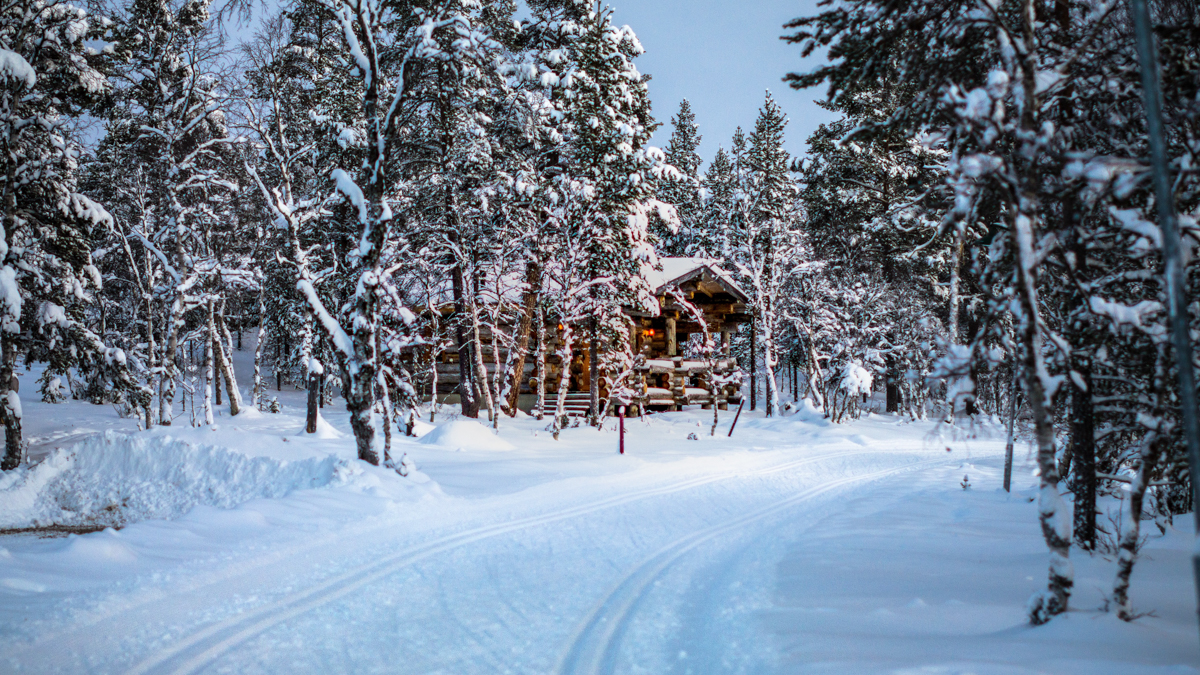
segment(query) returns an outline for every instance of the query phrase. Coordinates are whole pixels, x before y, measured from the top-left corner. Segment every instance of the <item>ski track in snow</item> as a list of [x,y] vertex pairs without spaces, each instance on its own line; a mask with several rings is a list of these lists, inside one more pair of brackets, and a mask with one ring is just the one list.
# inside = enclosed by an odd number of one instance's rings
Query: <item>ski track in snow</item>
[[580,675],[616,672],[623,640],[633,618],[651,586],[686,554],[719,536],[756,523],[790,508],[850,485],[877,480],[937,464],[946,464],[956,460],[926,460],[901,467],[830,481],[773,504],[715,526],[694,532],[676,540],[656,552],[627,574],[601,601],[577,630],[570,647],[555,671],[563,675]]
[[[631,493],[552,513],[534,516],[506,523],[477,528],[404,549],[383,560],[337,576],[323,583],[281,599],[257,610],[219,622],[144,660],[129,671],[130,675],[157,673],[188,675],[198,672],[241,644],[289,620],[347,596],[408,566],[440,553],[517,531],[591,514],[602,510],[657,496],[664,496],[723,480],[782,472],[830,459],[841,459],[874,453],[870,451],[844,452],[817,455],[769,468],[737,475],[707,476]],[[847,484],[874,479],[927,465],[931,462],[920,462],[909,466],[834,481],[720,526],[696,532],[670,545],[626,578],[642,577],[643,568],[664,556],[669,556],[642,585],[640,590],[669,564],[694,547],[736,527],[759,520],[788,507]],[[588,630],[576,641],[571,653],[579,651],[593,631]],[[594,669],[582,671],[563,666],[559,672],[601,672]],[[633,605],[632,601],[624,605],[622,616],[627,615]],[[597,622],[595,615],[587,626]]]

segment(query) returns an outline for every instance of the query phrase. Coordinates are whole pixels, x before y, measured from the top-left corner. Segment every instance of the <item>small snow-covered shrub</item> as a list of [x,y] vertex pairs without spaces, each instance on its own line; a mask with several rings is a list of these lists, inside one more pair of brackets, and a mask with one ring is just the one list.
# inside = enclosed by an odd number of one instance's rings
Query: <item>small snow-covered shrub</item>
[[860,417],[863,401],[872,394],[875,375],[863,365],[863,361],[859,359],[849,359],[834,371],[826,385],[827,415],[835,422],[840,422],[848,416],[853,419]]
[[46,403],[56,404],[61,402],[66,399],[69,393],[60,376],[53,375],[48,371],[39,379],[40,385],[41,400]]

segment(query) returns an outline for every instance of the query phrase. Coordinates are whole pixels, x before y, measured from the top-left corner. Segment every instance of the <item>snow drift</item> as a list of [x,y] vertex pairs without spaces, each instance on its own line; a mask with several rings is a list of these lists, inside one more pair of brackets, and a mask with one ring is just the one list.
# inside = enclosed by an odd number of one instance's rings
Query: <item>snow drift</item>
[[440,446],[459,450],[494,451],[504,451],[515,450],[515,446],[497,436],[490,430],[479,423],[474,421],[459,420],[443,424],[425,434],[419,439],[418,443]]
[[348,461],[332,456],[294,460],[248,456],[231,449],[182,441],[168,436],[127,435],[110,431],[74,446],[54,451],[46,460],[31,467],[23,467],[0,476],[0,528],[42,527],[52,525],[115,526],[146,519],[179,517],[198,504],[228,509],[251,499],[281,497],[293,491],[344,482],[349,472]]

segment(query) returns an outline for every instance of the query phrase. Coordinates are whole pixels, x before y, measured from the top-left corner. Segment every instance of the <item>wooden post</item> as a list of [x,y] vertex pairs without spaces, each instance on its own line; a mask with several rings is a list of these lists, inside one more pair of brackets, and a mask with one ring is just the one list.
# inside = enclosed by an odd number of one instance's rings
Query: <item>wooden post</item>
[[666,317],[667,343],[667,348],[668,356],[676,356],[677,349],[676,330],[676,319],[673,317]]

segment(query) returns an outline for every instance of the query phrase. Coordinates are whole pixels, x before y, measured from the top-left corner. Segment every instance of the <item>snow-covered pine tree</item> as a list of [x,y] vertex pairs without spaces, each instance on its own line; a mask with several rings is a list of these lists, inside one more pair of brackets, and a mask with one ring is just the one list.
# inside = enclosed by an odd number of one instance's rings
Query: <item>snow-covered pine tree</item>
[[[490,286],[507,282],[505,265],[512,265],[514,250],[506,246],[512,213],[506,206],[512,193],[511,167],[505,161],[517,159],[505,137],[511,129],[504,125],[508,106],[519,102],[509,84],[506,50],[490,36],[493,31],[506,32],[513,24],[500,8],[465,2],[447,4],[443,11],[453,12],[458,22],[453,30],[442,30],[437,37],[441,51],[449,57],[431,63],[414,87],[414,95],[430,103],[418,126],[421,139],[410,146],[423,157],[425,169],[413,177],[410,194],[422,217],[413,229],[413,240],[429,247],[450,271],[454,311],[449,320],[458,354],[460,394],[463,415],[476,416],[481,408],[487,410],[490,422],[497,423],[502,386],[488,374],[485,331],[501,342],[502,333],[515,311],[508,292],[488,293]],[[493,364],[493,374],[503,370],[503,364]],[[490,350],[493,361],[499,350]]]
[[[242,46],[248,65],[243,84],[247,123],[260,150],[247,167],[268,214],[268,239],[280,245],[267,247],[259,263],[266,272],[263,284],[274,292],[263,294],[263,310],[275,331],[275,369],[294,372],[293,381],[303,382],[309,390],[306,431],[316,432],[320,391],[326,380],[325,362],[329,355],[311,302],[296,287],[308,283],[326,306],[339,306],[346,295],[345,289],[332,282],[337,268],[333,251],[341,233],[327,227],[329,214],[324,208],[325,180],[340,149],[356,145],[355,126],[333,121],[333,113],[344,105],[343,94],[353,81],[339,65],[335,46],[341,46],[336,24],[324,12],[302,7],[291,13],[266,18],[254,40]],[[283,336],[295,336],[285,352]],[[276,255],[281,246],[287,256]]]
[[[329,175],[342,203],[327,202],[334,219],[352,223],[357,231],[340,276],[351,282],[352,294],[342,311],[330,311],[313,286],[303,281],[297,284],[329,342],[339,366],[342,393],[349,410],[359,458],[376,465],[389,461],[378,447],[374,418],[378,406],[390,417],[393,393],[404,396],[406,405],[414,405],[416,394],[401,363],[402,353],[421,341],[410,333],[415,319],[392,280],[394,256],[409,250],[407,242],[390,234],[407,231],[407,219],[396,182],[402,168],[398,152],[404,137],[412,131],[412,116],[417,106],[416,85],[422,73],[443,63],[461,60],[460,50],[476,50],[482,37],[471,30],[471,22],[458,5],[430,9],[414,6],[388,8],[375,0],[314,0],[309,6],[315,11],[326,11],[340,30],[341,47],[357,83],[343,100],[341,112],[345,125],[338,137],[346,153]],[[447,33],[460,37],[445,44],[441,37]],[[385,427],[385,440],[390,438],[390,426]]]
[[749,140],[749,148],[737,164],[738,186],[734,197],[736,238],[734,262],[752,298],[754,319],[752,343],[761,343],[766,387],[766,414],[772,417],[780,412],[780,402],[776,371],[779,356],[778,329],[780,293],[802,250],[798,245],[800,218],[797,185],[790,175],[789,156],[783,145],[786,116],[768,92]]
[[[953,277],[951,248],[956,239],[951,228],[943,227],[943,153],[932,134],[921,138],[885,126],[890,115],[914,95],[909,88],[891,78],[844,93],[836,102],[818,102],[825,108],[841,114],[841,119],[820,126],[808,140],[809,151],[803,165],[803,199],[806,215],[805,229],[815,254],[830,265],[834,279],[853,284],[884,284],[906,299],[910,317],[917,320],[939,314],[948,314],[947,305],[959,306],[957,295],[947,303],[944,278]],[[902,331],[902,327],[916,325],[906,320],[893,323],[895,329],[875,344],[888,366],[884,374],[888,411],[899,411],[901,389],[916,394],[904,379],[911,359],[906,355],[924,351],[917,346],[931,337],[924,330],[913,336]]]
[[573,49],[574,66],[567,72],[570,155],[566,163],[566,173],[579,184],[575,188],[580,209],[577,216],[565,223],[578,234],[574,239],[583,248],[585,295],[577,298],[578,309],[563,313],[569,317],[587,317],[586,325],[579,327],[589,342],[591,417],[594,422],[599,417],[599,346],[602,341],[616,346],[629,330],[620,306],[657,307],[641,274],[642,264],[655,264],[645,208],[654,193],[656,181],[678,174],[664,162],[662,151],[645,146],[657,125],[651,116],[646,81],[632,61],[644,51],[631,29],[612,26],[610,9],[589,12],[580,19],[580,35]]
[[701,141],[694,113],[688,100],[682,99],[678,113],[672,118],[672,135],[664,151],[667,163],[675,167],[681,175],[681,180],[665,181],[657,194],[660,200],[674,206],[679,220],[679,225],[674,233],[665,223],[656,222],[653,232],[659,239],[658,249],[668,256],[711,255],[710,246],[702,228],[703,210],[700,169],[702,161],[697,151]]

